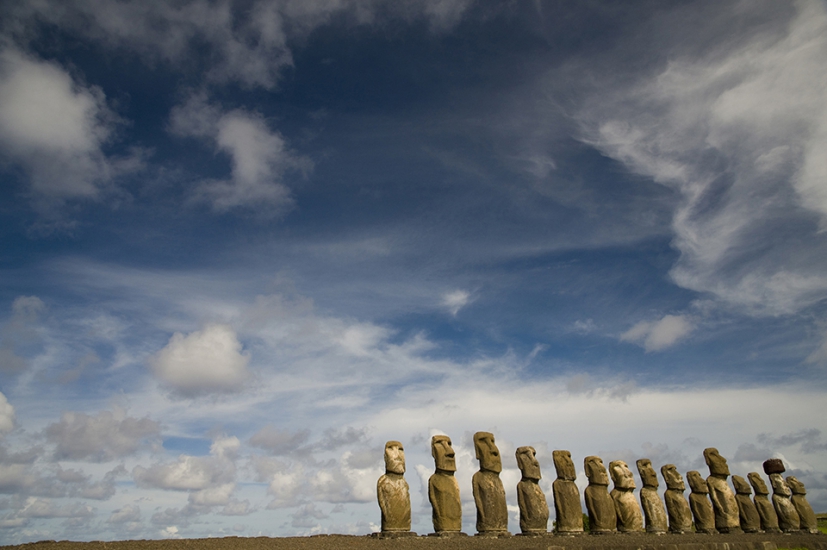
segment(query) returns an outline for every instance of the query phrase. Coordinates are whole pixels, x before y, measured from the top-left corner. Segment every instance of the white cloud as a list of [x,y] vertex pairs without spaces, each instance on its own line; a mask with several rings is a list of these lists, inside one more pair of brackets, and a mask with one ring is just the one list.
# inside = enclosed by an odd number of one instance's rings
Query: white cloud
[[470,292],[459,289],[453,291],[447,292],[443,294],[441,303],[443,307],[447,308],[451,315],[456,316],[460,309],[461,309],[467,305],[472,301]]
[[157,438],[160,433],[160,424],[148,418],[136,418],[127,416],[122,409],[117,408],[112,411],[104,410],[93,416],[78,412],[64,412],[59,422],[49,425],[44,431],[48,440],[56,445],[55,456],[58,460],[90,460],[102,462],[129,455],[140,449],[149,440]]
[[250,358],[249,353],[242,352],[242,345],[239,341],[235,332],[229,325],[207,325],[203,330],[186,335],[177,332],[171,337],[167,345],[154,355],[150,360],[150,365],[154,374],[165,384],[181,395],[190,397],[217,392],[232,392],[240,390],[250,374],[247,368]]
[[141,514],[139,506],[132,504],[128,504],[114,511],[107,520],[107,523],[116,524],[120,524],[133,522],[137,522],[141,520]]
[[807,358],[805,359],[806,363],[820,365],[827,365],[827,333],[825,333],[822,338],[819,346],[809,354]]
[[8,401],[5,395],[0,392],[0,435],[5,434],[13,430],[15,425],[15,411],[13,406]]
[[641,343],[646,351],[659,351],[670,347],[690,334],[694,328],[693,323],[686,315],[666,315],[660,320],[651,322],[643,321],[639,322],[621,335],[619,340],[630,342]]

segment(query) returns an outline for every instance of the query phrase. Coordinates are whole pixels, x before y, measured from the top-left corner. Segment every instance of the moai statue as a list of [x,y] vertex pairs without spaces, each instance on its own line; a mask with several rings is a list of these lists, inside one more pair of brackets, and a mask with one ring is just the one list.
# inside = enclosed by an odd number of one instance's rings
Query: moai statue
[[698,471],[688,471],[686,478],[690,486],[689,504],[694,518],[696,532],[706,534],[716,534],[714,513],[712,504],[709,498],[709,489],[707,483]]
[[775,533],[780,532],[777,514],[773,506],[768,497],[769,491],[764,481],[757,472],[752,472],[748,474],[748,479],[755,493],[753,500],[760,518],[761,530],[770,533]]
[[584,492],[585,501],[589,518],[590,534],[607,534],[616,532],[617,518],[613,500],[608,492],[608,474],[601,458],[596,456],[587,456],[584,460],[584,467],[589,483]]
[[761,523],[757,508],[754,503],[750,498],[752,491],[750,486],[745,479],[737,475],[733,475],[732,480],[736,495],[735,496],[739,511],[739,517],[741,529],[746,533],[754,533],[759,532]]
[[377,483],[377,495],[381,513],[381,534],[388,536],[416,535],[411,530],[411,505],[408,484],[404,478],[405,468],[405,459],[403,445],[397,441],[388,441],[385,446],[384,454],[385,468],[385,474],[380,477]]
[[710,474],[706,479],[715,516],[715,527],[719,533],[741,533],[738,507],[734,493],[727,482],[727,478],[730,474],[726,459],[720,455],[716,448],[706,448],[703,453],[706,463],[709,468]]
[[771,485],[773,489],[772,501],[776,512],[780,529],[784,532],[794,532],[800,530],[800,518],[796,509],[791,500],[791,491],[785,482],[781,474],[786,470],[781,459],[769,459],[762,464],[765,472],[769,477]]
[[451,440],[447,435],[434,435],[431,441],[432,456],[435,460],[435,472],[429,479],[429,500],[432,506],[433,513],[432,517],[435,534],[441,536],[447,536],[461,533],[462,525],[462,511],[459,486],[454,474],[456,470],[455,456]]
[[474,441],[476,456],[480,464],[480,470],[473,475],[472,480],[473,494],[477,511],[477,534],[485,536],[507,536],[511,534],[507,532],[508,514],[506,503],[505,491],[499,475],[502,470],[501,458],[493,434],[486,432],[476,432],[474,436]]
[[806,498],[806,489],[804,485],[793,476],[788,476],[785,481],[792,493],[791,500],[800,518],[800,530],[814,534],[818,534],[817,520],[813,509]]
[[645,519],[646,529],[647,533],[662,534],[666,533],[668,526],[666,513],[663,502],[657,492],[659,485],[656,473],[650,459],[638,459],[636,464],[643,486],[640,492],[640,499]]
[[664,494],[664,498],[669,520],[669,529],[671,533],[680,534],[691,532],[692,528],[692,516],[688,502],[684,496],[685,486],[684,480],[674,464],[668,464],[661,467],[661,472],[665,481],[667,488]]
[[634,495],[634,490],[636,486],[632,473],[624,461],[617,460],[610,462],[609,468],[614,486],[610,494],[615,506],[617,521],[617,530],[622,533],[635,533],[644,531],[641,509]]
[[549,510],[545,495],[538,483],[541,478],[540,465],[536,457],[536,450],[530,446],[523,446],[516,449],[516,460],[523,477],[517,486],[518,505],[520,512],[520,524],[521,532],[525,535],[543,535],[547,534]]
[[579,489],[575,483],[576,471],[569,451],[563,450],[555,450],[552,454],[557,476],[552,486],[556,519],[555,533],[561,535],[578,535],[584,533],[582,512]]

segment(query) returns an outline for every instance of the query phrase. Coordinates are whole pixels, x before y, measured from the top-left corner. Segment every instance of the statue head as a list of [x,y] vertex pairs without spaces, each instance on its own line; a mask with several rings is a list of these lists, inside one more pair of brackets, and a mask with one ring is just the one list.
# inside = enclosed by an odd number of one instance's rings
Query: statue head
[[432,455],[435,460],[435,469],[450,472],[456,472],[455,456],[451,440],[447,435],[436,435],[432,437],[431,444]]
[[480,469],[498,473],[502,471],[502,466],[500,454],[495,442],[494,435],[489,432],[478,432],[474,434],[474,441],[476,456],[480,463]]
[[667,488],[671,490],[685,491],[685,485],[684,480],[674,464],[668,464],[661,467],[661,472],[666,484]]
[[610,462],[609,468],[614,486],[615,489],[624,490],[630,490],[636,488],[636,485],[631,471],[626,463],[620,460]]
[[791,489],[792,494],[799,495],[806,495],[806,489],[803,483],[800,482],[796,477],[792,476],[788,476],[786,479],[786,485]]
[[636,460],[636,465],[644,487],[658,488],[659,484],[655,470],[654,470],[650,459],[645,458]]
[[761,477],[757,472],[752,472],[748,474],[748,479],[756,495],[768,495],[769,491],[764,481]]
[[601,458],[597,456],[587,456],[584,460],[584,467],[586,475],[591,485],[597,485],[608,486],[608,474]]
[[552,452],[553,459],[558,479],[573,481],[576,479],[576,471],[569,451],[565,450],[556,450]]
[[726,459],[720,455],[716,448],[706,448],[703,453],[706,463],[709,468],[711,475],[727,477],[730,473]]
[[705,494],[709,493],[708,485],[705,479],[701,475],[698,471],[688,471],[686,478],[689,484],[691,492],[696,493]]
[[743,477],[736,475],[732,475],[732,481],[733,485],[737,494],[750,495],[752,492],[751,488],[749,484]]
[[538,481],[541,478],[540,465],[536,457],[536,452],[534,448],[530,446],[524,446],[517,448],[516,453],[517,464],[522,473],[523,479]]
[[388,441],[385,446],[384,455],[386,473],[403,474],[405,473],[405,460],[404,449],[401,443],[397,441]]
[[783,496],[791,496],[791,491],[789,487],[785,482],[783,478],[780,473],[774,473],[769,476],[771,485],[773,489],[773,493]]

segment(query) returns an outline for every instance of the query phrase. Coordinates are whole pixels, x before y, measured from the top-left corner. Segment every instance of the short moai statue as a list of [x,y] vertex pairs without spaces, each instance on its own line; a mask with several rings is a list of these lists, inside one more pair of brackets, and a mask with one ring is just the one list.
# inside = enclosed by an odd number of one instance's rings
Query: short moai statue
[[739,518],[741,529],[746,533],[755,533],[759,532],[761,523],[757,508],[750,497],[752,493],[751,487],[743,477],[737,475],[733,475],[732,480],[735,491],[735,496],[739,511]]
[[650,459],[643,458],[636,461],[636,465],[643,484],[640,493],[641,506],[643,510],[645,520],[646,532],[654,534],[662,534],[666,533],[668,526],[667,517],[664,505],[657,491],[659,485],[656,473],[653,467]]
[[683,478],[674,464],[668,464],[661,467],[661,472],[665,481],[667,489],[664,494],[665,505],[668,513],[669,527],[670,533],[679,534],[687,533],[692,531],[692,516],[689,504],[684,496],[685,486]]
[[557,475],[557,479],[552,484],[554,503],[556,518],[555,533],[559,535],[579,535],[584,533],[583,520],[579,489],[575,483],[576,473],[570,452],[566,450],[555,450],[552,454]]
[[521,446],[516,451],[516,460],[522,475],[521,480],[517,486],[518,505],[520,513],[520,527],[523,535],[543,535],[547,534],[549,514],[549,509],[545,495],[538,482],[541,478],[540,464],[536,457],[536,450],[530,446]]
[[609,481],[607,471],[601,458],[596,456],[587,456],[584,460],[584,467],[589,483],[584,492],[585,501],[589,518],[590,533],[595,535],[616,533],[617,518],[614,503],[608,491]]
[[788,476],[785,481],[792,493],[791,500],[800,518],[800,530],[812,534],[818,534],[817,520],[813,509],[806,498],[806,489],[804,485],[793,476]]
[[460,535],[462,527],[462,508],[461,504],[459,486],[454,474],[456,470],[455,456],[451,440],[447,435],[434,435],[431,441],[432,455],[435,461],[435,472],[429,479],[429,500],[432,506],[432,516],[435,535],[441,536]]
[[738,505],[733,492],[727,481],[730,474],[726,459],[720,455],[716,448],[706,448],[703,453],[710,474],[706,479],[715,517],[715,527],[719,533],[741,533]]
[[781,475],[785,470],[783,463],[780,459],[769,459],[762,464],[765,472],[769,477],[773,491],[772,502],[777,515],[779,527],[783,532],[794,532],[800,530],[800,518],[796,509],[791,500],[791,491]]
[[477,511],[477,534],[483,536],[510,536],[507,529],[508,515],[506,503],[505,491],[499,475],[502,470],[501,458],[492,433],[488,432],[476,432],[474,436],[474,441],[476,457],[479,461],[480,469],[472,478],[472,488]]
[[644,531],[642,514],[640,506],[634,495],[635,483],[632,472],[624,461],[617,460],[610,462],[609,469],[614,486],[610,494],[614,503],[617,519],[617,530],[622,533],[638,533]]
[[384,452],[385,474],[380,477],[377,483],[377,493],[378,501],[381,512],[381,536],[397,536],[416,535],[411,530],[411,505],[408,484],[404,478],[405,468],[405,456],[402,444],[397,441],[387,441]]
[[715,518],[712,504],[709,498],[709,489],[707,483],[698,471],[688,471],[686,478],[690,487],[691,492],[689,496],[689,502],[691,511],[694,518],[695,529],[697,533],[708,534],[716,534],[715,523]]
[[758,472],[752,472],[748,474],[748,479],[755,493],[753,500],[760,518],[761,530],[770,533],[775,533],[780,532],[777,514],[773,506],[768,497],[769,491],[764,481]]

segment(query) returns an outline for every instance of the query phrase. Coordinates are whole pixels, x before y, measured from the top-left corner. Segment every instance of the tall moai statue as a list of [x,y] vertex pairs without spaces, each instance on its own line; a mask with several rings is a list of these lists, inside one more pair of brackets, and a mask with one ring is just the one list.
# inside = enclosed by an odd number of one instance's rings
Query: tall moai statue
[[698,471],[688,471],[686,478],[690,487],[689,503],[694,519],[696,532],[706,534],[716,534],[715,523],[715,518],[712,504],[709,498],[709,489],[707,483]]
[[614,486],[610,494],[615,506],[617,521],[617,530],[622,533],[636,533],[644,531],[641,509],[634,495],[634,490],[636,486],[632,473],[624,461],[617,460],[610,462],[609,468]]
[[667,517],[664,505],[657,491],[659,485],[656,473],[653,467],[650,459],[643,458],[636,461],[636,465],[642,481],[643,486],[640,491],[640,498],[645,520],[646,532],[656,534],[665,534],[668,528]]
[[507,536],[508,513],[506,503],[505,491],[499,475],[502,470],[501,458],[492,433],[488,432],[476,432],[474,436],[474,441],[476,457],[479,461],[480,469],[472,478],[473,494],[477,511],[477,534],[485,536]]
[[769,491],[764,481],[758,472],[752,472],[748,474],[748,479],[755,493],[753,500],[760,518],[761,530],[770,533],[775,533],[780,532],[777,514],[774,507],[768,497]]
[[603,459],[598,456],[587,456],[583,461],[583,466],[586,471],[586,476],[589,480],[589,484],[583,494],[586,499],[586,509],[589,513],[589,533],[593,535],[600,535],[617,532],[617,514],[614,502],[609,494],[609,476],[603,463]]
[[579,489],[575,483],[576,473],[570,452],[566,450],[555,450],[552,454],[557,476],[552,486],[556,520],[555,533],[562,535],[578,535],[584,533],[582,512]]
[[692,516],[689,504],[684,496],[685,486],[683,478],[674,464],[668,464],[661,467],[661,472],[665,481],[667,488],[664,494],[664,498],[669,520],[669,532],[677,534],[682,534],[692,531]]
[[760,531],[761,520],[754,502],[750,498],[752,491],[750,486],[744,478],[737,475],[733,475],[732,480],[735,491],[735,497],[738,505],[740,526],[745,533],[755,533]]
[[703,453],[710,474],[706,479],[715,517],[715,527],[719,533],[741,533],[738,505],[733,492],[727,481],[730,474],[726,459],[720,455],[716,448],[706,448]]
[[381,534],[393,536],[416,535],[411,530],[411,505],[408,484],[404,478],[405,468],[405,456],[402,444],[397,441],[388,441],[385,446],[384,454],[385,468],[385,474],[380,477],[377,483],[377,496],[381,514]]
[[547,534],[549,514],[549,510],[545,495],[538,483],[541,478],[540,464],[536,457],[536,450],[530,446],[521,446],[516,451],[516,460],[522,475],[521,480],[517,486],[517,494],[520,513],[520,524],[521,532],[525,535],[543,535]]
[[787,476],[786,483],[792,492],[791,500],[800,518],[800,530],[814,534],[820,533],[817,526],[817,520],[813,509],[806,498],[806,489],[804,485],[793,476]]
[[772,501],[777,515],[779,527],[783,532],[794,532],[800,530],[800,518],[796,509],[791,500],[791,491],[781,475],[785,470],[783,463],[780,459],[769,459],[762,464],[765,472],[769,477],[771,485],[773,490]]
[[432,506],[432,517],[435,534],[441,536],[447,536],[461,533],[462,525],[462,511],[459,486],[454,474],[456,470],[455,456],[451,440],[447,435],[434,435],[431,440],[431,448],[435,463],[435,472],[429,479],[429,500]]

